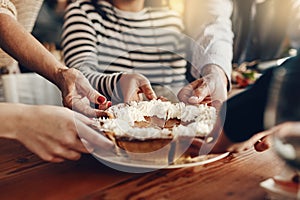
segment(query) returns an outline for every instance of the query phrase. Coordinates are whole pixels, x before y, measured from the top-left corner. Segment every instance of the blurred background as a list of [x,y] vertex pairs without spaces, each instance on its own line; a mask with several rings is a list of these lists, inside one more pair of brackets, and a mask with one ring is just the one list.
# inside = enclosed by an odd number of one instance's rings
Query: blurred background
[[[231,18],[232,22],[232,29],[234,33],[234,38],[233,51],[234,57],[232,63],[233,68],[232,79],[234,83],[237,83],[238,77],[242,77],[242,84],[247,81],[246,85],[239,85],[239,87],[246,87],[249,83],[253,83],[257,76],[256,72],[261,72],[271,66],[278,65],[287,57],[296,55],[300,45],[300,0],[229,0],[225,1],[233,3],[233,10]],[[75,0],[45,0],[40,11],[32,33],[57,59],[63,62],[61,53],[60,40],[64,14],[64,10],[70,2]],[[185,33],[194,39],[197,39],[199,27],[205,23],[205,17],[208,12],[203,3],[212,2],[223,2],[215,0],[145,0],[145,6],[167,6],[174,10],[178,11],[181,15],[185,24]],[[253,56],[250,61],[245,59],[246,53],[253,31],[257,31],[265,39],[260,39],[260,43]],[[3,101],[3,87],[0,77],[0,101]],[[31,72],[23,66],[19,66],[21,72],[26,73]],[[255,5],[256,19],[253,21],[253,5]],[[290,12],[292,5],[296,5],[296,13]],[[8,73],[3,67],[0,72],[0,76]],[[187,72],[187,79],[192,81],[190,74]],[[192,48],[187,47],[187,51]],[[249,77],[254,80],[249,81]],[[189,66],[187,66],[189,72]]]

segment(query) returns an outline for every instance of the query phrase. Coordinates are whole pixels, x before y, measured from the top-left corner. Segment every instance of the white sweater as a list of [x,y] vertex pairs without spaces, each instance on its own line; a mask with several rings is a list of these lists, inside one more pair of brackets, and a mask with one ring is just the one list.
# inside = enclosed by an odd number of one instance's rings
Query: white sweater
[[230,78],[232,67],[231,61],[233,56],[233,36],[231,20],[230,18],[232,13],[232,0],[186,0],[185,7],[185,23],[188,35],[189,35],[194,39],[194,43],[192,45],[192,60],[193,68],[191,69],[191,73],[195,78],[199,78],[201,75],[201,71],[203,67],[209,64],[214,64],[222,68],[230,81]]

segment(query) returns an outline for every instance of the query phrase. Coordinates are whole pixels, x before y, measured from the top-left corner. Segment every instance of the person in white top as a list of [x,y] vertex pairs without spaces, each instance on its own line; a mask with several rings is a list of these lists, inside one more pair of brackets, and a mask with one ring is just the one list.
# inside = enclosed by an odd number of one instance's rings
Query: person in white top
[[186,32],[194,41],[189,48],[191,49],[190,56],[192,66],[190,72],[195,81],[185,87],[179,92],[178,97],[183,102],[192,104],[209,103],[216,100],[222,102],[227,99],[227,91],[230,87],[231,63],[233,52],[232,54],[233,33],[231,27],[231,22],[230,18],[232,11],[232,2],[229,0],[211,0],[207,1],[197,0],[185,1],[185,11],[184,13]]
[[[101,147],[105,150],[112,148],[112,143],[88,126],[94,122],[89,118],[64,107],[46,106],[36,106],[20,104],[0,103],[0,119],[1,123],[0,130],[0,137],[17,140],[22,143],[30,150],[46,161],[57,162],[61,162],[67,159],[76,160],[80,158],[81,153],[87,153],[88,151],[85,147],[82,142],[88,143],[90,150],[92,150],[91,144]],[[27,31],[31,29],[42,1],[36,0],[37,1],[22,0],[18,1],[0,0],[0,47],[19,62],[31,70],[35,71],[52,82],[62,91],[63,101],[65,106],[90,116],[102,116],[104,111],[90,108],[90,101],[99,105],[99,109],[104,109],[110,106],[111,102],[107,101],[105,97],[93,89],[83,75],[77,70],[68,68],[54,58],[54,56],[49,52]],[[138,98],[138,93],[144,92],[148,98],[156,98],[156,97],[147,79],[137,74],[127,74],[128,82],[132,82],[132,88],[125,84],[123,89],[130,95],[128,98]],[[32,22],[30,27],[26,30],[17,20],[20,15],[24,23]],[[86,102],[86,97],[90,100]]]
[[192,37],[195,41],[191,49],[192,65],[191,74],[196,80],[181,90],[178,96],[181,101],[194,104],[209,102],[215,100],[224,101],[227,97],[227,92],[230,88],[230,79],[232,68],[232,63],[239,64],[246,61],[265,61],[280,58],[285,49],[283,44],[289,44],[291,48],[300,49],[300,0],[294,0],[283,1],[273,0],[203,0],[188,0],[185,4],[185,23],[187,34]]

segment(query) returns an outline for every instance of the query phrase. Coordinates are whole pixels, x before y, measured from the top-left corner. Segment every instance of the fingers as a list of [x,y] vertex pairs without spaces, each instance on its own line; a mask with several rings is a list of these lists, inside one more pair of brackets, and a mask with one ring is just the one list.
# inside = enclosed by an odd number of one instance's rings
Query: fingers
[[98,110],[94,109],[95,113],[97,118],[102,117],[109,117],[108,112],[102,110]]
[[194,104],[198,104],[202,102],[206,97],[210,95],[210,91],[208,85],[203,81],[202,81],[197,85],[199,86],[195,88],[193,92],[193,97],[197,97],[195,98],[191,98],[189,99],[189,103]]
[[100,117],[107,116],[106,112],[102,110],[105,110],[111,106],[113,104],[109,101],[107,101],[103,104],[99,105],[99,109],[95,109],[90,106],[89,101],[85,98],[74,98],[73,101],[73,105],[72,109],[85,115],[89,117]]
[[98,148],[100,147],[107,150],[111,150],[113,147],[113,143],[105,137],[99,133],[95,131],[91,128],[87,126],[83,123],[79,121],[77,124],[78,133],[80,137],[80,138],[85,140],[91,145],[90,147],[94,148]]
[[74,98],[73,100],[73,104],[72,109],[85,115],[89,117],[96,117],[97,115],[101,115],[101,111],[100,111],[96,109],[91,108],[89,102],[85,99]]
[[[81,151],[82,153],[86,153],[88,152],[84,147],[82,143],[78,140],[77,142],[70,144],[66,145],[65,141],[64,140],[60,141],[59,142],[50,138],[45,142],[41,143],[35,143],[35,144],[32,148],[28,147],[31,150],[44,160],[49,162],[53,162],[57,163],[62,162],[66,159],[71,160],[76,160],[80,159],[81,155]],[[74,150],[69,147],[74,145],[78,149]]]
[[80,138],[81,144],[74,145],[73,149],[75,149],[81,152],[86,153],[93,151],[93,149],[98,148],[111,149],[113,145],[112,142],[105,137],[88,126],[86,125],[90,125],[94,124],[94,121],[79,113],[75,113],[76,125],[76,127],[78,131],[78,135]]
[[76,123],[80,121],[87,125],[91,125],[94,124],[94,121],[91,119],[79,113],[75,112],[73,112],[73,114],[75,118],[76,125],[78,124]]
[[193,90],[193,88],[191,84],[188,84],[188,85],[182,88],[179,92],[177,96],[180,101],[185,103],[187,104],[190,97],[191,97]]
[[69,69],[64,73],[64,77],[69,81],[65,81],[65,86],[63,91],[63,104],[67,107],[82,113],[89,116],[96,116],[100,113],[90,107],[90,102],[100,105],[101,109],[105,110],[108,106],[106,97],[102,95],[91,86],[89,82],[80,71],[73,69]]
[[127,88],[127,91],[123,93],[124,100],[122,101],[126,102],[135,101],[139,101],[140,97],[139,96],[138,88],[132,88],[132,86],[127,86],[130,88]]
[[[54,149],[54,155],[55,155],[54,159],[56,160],[58,158],[66,159],[71,160],[79,160],[81,156],[81,153],[77,151],[75,151],[71,149],[67,149],[63,147],[56,147],[58,148]],[[82,153],[88,153],[88,152],[86,149],[85,152]],[[53,160],[52,161],[53,163]]]
[[218,100],[222,102],[226,100],[227,96],[227,82],[223,83],[219,76],[217,76],[213,73],[206,75],[199,79],[186,86],[179,92],[178,96],[179,100],[183,101],[184,103],[193,104],[211,104],[213,101]]
[[270,136],[271,135],[279,131],[280,127],[281,126],[276,126],[272,128],[258,133],[253,136],[253,137],[249,139],[249,141],[252,145],[256,151],[261,152],[266,150],[270,148],[271,145]]
[[87,97],[90,102],[97,104],[105,104],[107,100],[105,96],[102,95],[91,86],[89,82],[84,76],[83,74],[78,71],[77,74],[77,79],[75,80],[76,90],[82,95]]
[[90,102],[101,105],[106,103],[107,100],[105,96],[102,95],[90,86],[90,84],[86,84],[84,90],[83,95],[87,97],[88,98]]
[[99,109],[101,110],[105,110],[110,107],[112,106],[112,102],[110,101],[106,101],[106,103],[102,104],[99,105]]
[[169,101],[168,98],[167,98],[163,96],[159,96],[158,98],[157,96],[157,100],[161,100],[161,101],[165,102]]
[[50,160],[48,161],[51,162],[56,163],[60,163],[64,161],[64,159],[59,157],[55,157]]
[[87,141],[85,139],[81,138],[81,141],[86,148],[86,151],[87,149],[88,153],[92,153],[94,150],[94,149],[91,144]]
[[[65,146],[69,148],[69,149],[75,151],[73,152],[82,153],[90,153],[90,151],[92,148],[88,145],[85,144],[87,143],[83,143],[82,140],[83,139],[77,138],[76,137],[76,142],[74,144],[68,145],[63,145]],[[73,160],[69,158],[68,158],[68,159]],[[64,157],[66,158],[68,157]]]
[[73,160],[75,161],[80,159],[82,154],[76,151],[62,148],[60,149],[55,149],[53,153],[51,152],[49,152],[49,155],[47,155],[45,160],[49,162],[59,163],[64,161],[67,160]]
[[124,75],[123,73],[120,79],[120,85],[124,99],[123,98],[124,102],[134,101],[138,101],[143,99],[141,93],[144,93],[147,99],[152,100],[152,99],[156,99],[157,97],[150,84],[150,83],[146,77],[140,74],[129,74],[125,73]]
[[210,95],[210,91],[208,86],[204,80],[205,79],[201,78],[194,81],[188,85],[182,88],[180,92],[178,94],[178,99],[183,102],[186,103],[190,104],[194,104],[207,103],[211,102],[208,98]]
[[157,99],[157,97],[155,93],[150,84],[151,83],[147,83],[143,85],[140,87],[140,88],[142,92],[142,94],[143,92],[148,100]]

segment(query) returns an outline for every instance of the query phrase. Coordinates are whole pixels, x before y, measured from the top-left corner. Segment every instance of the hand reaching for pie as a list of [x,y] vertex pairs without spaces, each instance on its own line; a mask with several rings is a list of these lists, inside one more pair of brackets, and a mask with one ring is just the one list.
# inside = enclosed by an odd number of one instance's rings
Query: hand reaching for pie
[[136,74],[132,73],[133,74],[127,73],[123,73],[120,79],[120,83],[119,83],[123,96],[123,100],[124,102],[135,101],[139,101],[143,100],[142,95],[143,94],[145,95],[148,100],[156,99],[157,98],[155,92],[154,92],[148,79],[144,76],[140,74]]

